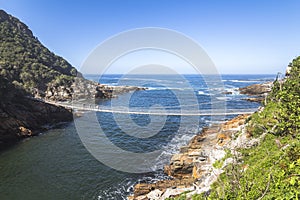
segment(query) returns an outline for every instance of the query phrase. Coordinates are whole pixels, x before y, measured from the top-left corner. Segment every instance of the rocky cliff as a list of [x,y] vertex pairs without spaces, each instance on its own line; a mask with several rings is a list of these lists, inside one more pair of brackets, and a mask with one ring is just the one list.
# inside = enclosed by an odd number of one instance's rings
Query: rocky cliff
[[244,99],[253,102],[262,102],[271,91],[272,89],[273,82],[267,82],[265,83],[259,84],[255,84],[251,85],[241,88],[239,88],[239,93],[247,95],[252,96],[252,97]]
[[300,126],[300,103],[299,99],[300,93],[300,57],[296,57],[289,65],[287,75],[283,80],[277,79],[271,84],[255,85],[240,89],[244,94],[253,95],[269,95],[265,98],[264,107],[260,107],[258,111],[249,116],[240,116],[222,124],[204,129],[201,134],[195,136],[188,145],[181,148],[179,153],[173,156],[169,165],[165,166],[165,173],[172,177],[172,180],[162,180],[152,184],[143,183],[137,184],[134,188],[134,194],[129,199],[141,200],[186,199],[280,199],[299,199],[300,179],[300,138],[299,134]]
[[81,78],[75,77],[73,82],[72,82],[70,86],[60,85],[54,84],[50,84],[47,89],[44,97],[46,100],[55,101],[64,101],[84,99],[106,99],[115,97],[120,94],[132,91],[143,90],[147,89],[133,86],[111,86],[105,85],[91,81]]
[[71,110],[68,110],[62,107],[58,107],[53,105],[42,102],[33,98],[25,91],[21,88],[17,88],[7,80],[7,79],[0,75],[0,99],[1,97],[0,106],[0,149],[4,148],[16,142],[25,137],[33,136],[39,134],[39,132],[47,129],[47,127],[57,124],[57,123],[71,121],[73,117]]
[[222,173],[223,169],[217,168],[217,167],[213,164],[223,159],[223,164],[225,165],[234,161],[226,158],[226,149],[230,149],[233,151],[238,146],[239,148],[250,147],[256,145],[256,139],[255,141],[248,137],[246,132],[240,133],[244,126],[245,121],[250,115],[241,115],[220,125],[214,125],[203,129],[202,132],[192,138],[188,145],[180,148],[180,152],[172,156],[171,160],[169,165],[165,166],[164,170],[166,174],[173,178],[170,180],[162,180],[155,183],[148,184],[146,183],[141,183],[134,186],[134,195],[128,198],[135,200],[160,200],[178,196],[184,192],[191,197],[192,195],[197,193],[208,192],[211,184],[217,180],[218,175]]
[[0,149],[13,143],[24,137],[32,136],[37,134],[47,126],[58,123],[72,120],[72,115],[71,111],[64,108],[48,104],[34,98],[35,96],[44,97],[47,90],[52,84],[68,87],[73,83],[75,77],[82,77],[80,73],[65,60],[50,51],[33,35],[31,30],[23,23],[16,18],[8,14],[4,11],[0,9],[0,100]]
[[119,94],[130,91],[140,90],[141,88],[128,86],[119,86],[113,87],[104,85],[84,79],[82,75],[69,63],[61,57],[54,54],[42,44],[27,26],[16,18],[8,14],[4,11],[0,9],[0,103],[0,148],[13,143],[24,137],[36,135],[39,131],[43,130],[46,125],[52,125],[61,122],[72,120],[72,114],[70,110],[45,103],[44,100],[49,101],[68,101],[74,99],[78,99],[111,98]]

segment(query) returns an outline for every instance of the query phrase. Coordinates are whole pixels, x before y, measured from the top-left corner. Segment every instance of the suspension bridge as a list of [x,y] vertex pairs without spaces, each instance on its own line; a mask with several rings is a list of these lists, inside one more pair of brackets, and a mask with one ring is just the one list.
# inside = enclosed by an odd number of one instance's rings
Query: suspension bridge
[[[146,115],[169,116],[217,116],[232,115],[251,114],[258,110],[256,109],[258,108],[242,109],[195,109],[191,110],[187,109],[181,110],[183,109],[163,109],[163,107],[159,109],[152,108],[146,109],[137,108],[119,107],[110,108],[106,106],[104,107],[98,105],[90,104],[73,104],[57,103],[51,102],[51,104],[54,104],[58,106],[61,106],[73,109],[73,110],[84,111],[102,112],[106,113],[127,114]],[[179,106],[174,106],[177,107]]]

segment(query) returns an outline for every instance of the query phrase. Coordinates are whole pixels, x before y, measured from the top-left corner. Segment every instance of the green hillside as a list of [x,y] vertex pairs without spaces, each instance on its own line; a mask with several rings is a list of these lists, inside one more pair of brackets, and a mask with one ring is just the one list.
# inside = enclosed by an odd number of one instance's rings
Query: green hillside
[[36,92],[37,88],[41,93],[47,89],[47,85],[51,82],[55,82],[62,85],[70,82],[75,76],[79,75],[76,69],[70,65],[67,61],[51,52],[45,47],[39,41],[32,33],[25,24],[21,22],[16,18],[8,14],[4,11],[0,9],[0,74],[9,80],[15,85],[20,86],[31,92]]
[[45,126],[50,125],[55,125],[61,122],[71,121],[73,118],[72,112],[62,107],[58,107],[30,97],[32,95],[38,94],[43,97],[48,86],[52,85],[61,86],[59,85],[68,86],[74,81],[74,77],[78,75],[81,76],[74,67],[71,66],[67,61],[51,52],[37,40],[27,26],[14,17],[0,9],[0,99],[0,150],[15,143],[25,137],[29,137],[36,135],[45,130]]

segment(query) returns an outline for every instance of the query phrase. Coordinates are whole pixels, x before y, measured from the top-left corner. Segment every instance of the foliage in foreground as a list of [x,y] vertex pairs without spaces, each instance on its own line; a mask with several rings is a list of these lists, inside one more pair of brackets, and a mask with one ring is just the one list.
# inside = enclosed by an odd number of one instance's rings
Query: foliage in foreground
[[[289,77],[284,80],[275,80],[272,91],[268,97],[267,102],[263,111],[253,114],[248,122],[247,129],[248,134],[255,138],[266,132],[266,135],[258,146],[247,149],[238,149],[242,156],[242,161],[235,164],[228,165],[224,170],[224,173],[220,175],[218,181],[213,184],[209,195],[205,194],[199,194],[192,197],[193,200],[208,199],[300,199],[300,104],[300,56],[290,63],[291,71]],[[185,199],[185,194],[177,198],[180,199]]]
[[240,152],[242,153],[244,162],[239,164],[234,164],[227,166],[224,173],[220,176],[218,181],[212,186],[212,191],[208,198],[209,199],[260,199],[264,198],[269,199],[295,199],[300,197],[300,159],[299,155],[300,149],[300,143],[289,136],[285,137],[278,137],[268,133],[260,145],[251,149],[241,149]]
[[[300,197],[300,99],[300,57],[297,57],[289,66],[291,70],[289,77],[284,80],[275,80],[274,86],[263,111],[254,114],[248,123],[247,130],[254,138],[264,133],[268,133],[259,146],[248,149],[243,149],[239,150],[242,154],[243,162],[227,166],[224,173],[220,176],[218,181],[213,185],[211,193],[207,199],[299,199]],[[204,195],[198,195],[199,198]]]

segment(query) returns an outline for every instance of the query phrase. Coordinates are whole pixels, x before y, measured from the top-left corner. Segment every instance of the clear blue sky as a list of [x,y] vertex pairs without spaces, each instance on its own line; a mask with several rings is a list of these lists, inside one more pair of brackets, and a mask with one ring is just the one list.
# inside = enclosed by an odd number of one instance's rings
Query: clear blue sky
[[65,58],[78,69],[90,52],[101,42],[111,36],[129,29],[145,27],[162,27],[175,30],[183,33],[197,41],[205,50],[212,59],[221,73],[272,73],[283,72],[288,63],[295,57],[300,54],[300,0],[294,0],[247,0],[243,1],[223,0],[117,0],[97,0],[93,1],[73,0],[53,0],[49,1],[43,0],[0,0],[0,8],[17,17],[27,24],[40,41],[52,51]]

